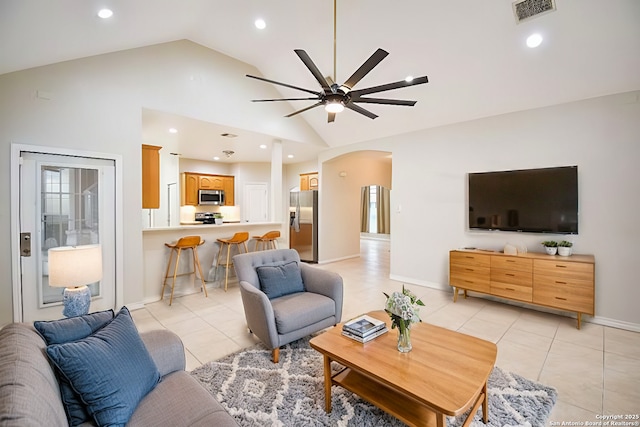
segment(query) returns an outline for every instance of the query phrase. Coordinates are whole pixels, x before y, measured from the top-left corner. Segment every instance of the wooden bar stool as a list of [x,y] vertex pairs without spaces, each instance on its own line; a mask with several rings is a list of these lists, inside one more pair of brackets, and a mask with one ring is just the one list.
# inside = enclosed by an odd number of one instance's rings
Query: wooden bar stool
[[[217,276],[218,267],[221,265],[226,268],[224,290],[227,291],[229,268],[234,265],[230,255],[232,246],[236,246],[238,253],[241,253],[242,244],[244,247],[244,252],[248,253],[247,242],[249,238],[249,232],[236,232],[232,238],[220,238],[216,240],[220,243],[220,249],[218,253],[214,277],[214,281]],[[220,264],[220,258],[225,247],[226,249],[226,263]]]
[[268,249],[277,249],[276,242],[277,238],[279,238],[281,234],[280,231],[270,231],[261,236],[253,236],[254,239],[256,239],[256,244],[255,249],[256,251]]
[[[174,244],[165,243],[165,246],[171,249],[170,255],[163,283],[161,300],[163,299],[167,279],[169,275],[170,268],[174,252],[177,253],[177,256],[173,272],[173,281],[171,286],[170,307],[172,304],[172,300],[174,292],[176,277],[184,275],[196,274],[196,268],[200,275],[200,279],[202,283],[202,288],[204,291],[206,297],[208,297],[206,286],[203,277],[202,271],[197,252],[197,246],[204,244],[204,240],[201,240],[201,236],[187,236],[181,238]],[[193,271],[187,273],[177,274],[180,257],[182,250],[187,250],[191,248],[193,255]]]

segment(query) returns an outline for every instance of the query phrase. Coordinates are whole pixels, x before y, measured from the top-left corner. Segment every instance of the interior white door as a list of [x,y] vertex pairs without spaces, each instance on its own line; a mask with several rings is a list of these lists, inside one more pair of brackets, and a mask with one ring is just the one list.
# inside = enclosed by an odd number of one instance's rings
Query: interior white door
[[22,152],[20,171],[20,223],[21,233],[30,233],[31,248],[30,256],[21,256],[22,321],[47,320],[62,318],[62,288],[48,287],[48,249],[60,246],[75,246],[99,243],[102,247],[103,261],[103,280],[90,285],[92,296],[90,311],[104,310],[115,307],[115,162],[111,160],[26,152]]
[[249,222],[265,222],[268,220],[267,185],[266,183],[253,183],[244,185],[244,199],[245,219]]

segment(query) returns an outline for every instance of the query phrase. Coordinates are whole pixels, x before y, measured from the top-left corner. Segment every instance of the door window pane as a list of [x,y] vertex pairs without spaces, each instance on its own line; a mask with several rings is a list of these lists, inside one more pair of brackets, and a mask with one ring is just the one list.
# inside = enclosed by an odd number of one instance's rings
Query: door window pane
[[[42,305],[61,302],[63,289],[48,286],[48,249],[60,246],[76,246],[100,243],[99,238],[99,219],[98,208],[99,186],[99,175],[97,169],[58,167],[48,165],[41,168],[41,240],[43,266],[42,291]],[[89,284],[93,296],[100,296],[100,283]]]

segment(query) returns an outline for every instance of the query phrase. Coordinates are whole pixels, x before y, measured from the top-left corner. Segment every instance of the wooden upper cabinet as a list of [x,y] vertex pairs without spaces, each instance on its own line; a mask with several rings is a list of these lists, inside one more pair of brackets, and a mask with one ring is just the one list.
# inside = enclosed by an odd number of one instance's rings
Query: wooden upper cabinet
[[198,190],[224,190],[225,194],[225,205],[232,206],[235,204],[234,195],[234,189],[235,181],[233,176],[213,175],[208,175],[186,172],[182,174],[181,190],[182,188],[181,201],[181,205],[192,205],[197,206],[199,199]]
[[225,206],[232,206],[235,204],[234,197],[234,189],[235,181],[233,176],[228,176],[223,178],[223,189],[225,193]]
[[317,190],[318,188],[318,174],[314,174],[309,176],[309,189],[312,190]]
[[191,205],[195,206],[198,205],[199,174],[185,173],[182,176],[182,201],[181,205]]
[[224,190],[224,181],[223,177],[215,176],[201,175],[199,179],[199,189],[222,190]]
[[300,175],[300,190],[303,191],[309,190],[309,179],[307,175]]
[[160,206],[160,159],[159,150],[163,147],[157,146],[146,145],[142,144],[142,209],[158,209]]
[[300,174],[300,190],[302,191],[313,190],[317,190],[319,182],[318,179],[318,174],[319,173],[315,172]]

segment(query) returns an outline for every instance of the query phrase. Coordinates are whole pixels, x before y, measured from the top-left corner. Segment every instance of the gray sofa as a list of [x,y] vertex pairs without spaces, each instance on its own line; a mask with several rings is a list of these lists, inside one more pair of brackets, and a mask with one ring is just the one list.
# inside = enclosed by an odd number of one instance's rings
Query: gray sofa
[[[67,426],[68,422],[62,402],[58,383],[45,351],[46,343],[31,325],[23,323],[12,323],[0,330],[0,426],[32,427],[51,426]],[[160,372],[161,380],[153,390],[140,402],[127,425],[135,426],[238,426],[235,421],[201,384],[185,371],[185,358],[183,344],[178,336],[168,330],[155,330],[139,334]],[[84,425],[95,425],[89,422]]]
[[[279,347],[306,336],[337,324],[341,321],[343,300],[343,279],[336,273],[301,263],[298,252],[292,249],[278,249],[235,255],[233,261],[238,279],[248,328],[272,351],[273,363],[279,363]],[[290,265],[296,263],[300,270],[294,274],[303,281],[301,287],[294,291],[286,290],[284,295],[268,297],[269,290],[265,290],[258,273],[258,268]],[[285,272],[276,273],[288,281],[292,276]]]

